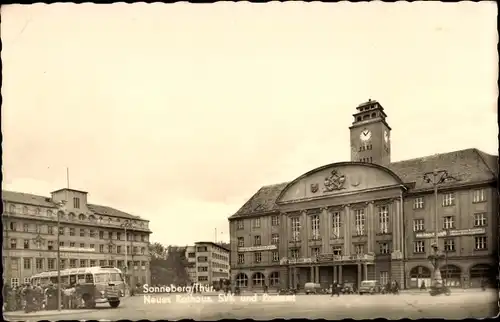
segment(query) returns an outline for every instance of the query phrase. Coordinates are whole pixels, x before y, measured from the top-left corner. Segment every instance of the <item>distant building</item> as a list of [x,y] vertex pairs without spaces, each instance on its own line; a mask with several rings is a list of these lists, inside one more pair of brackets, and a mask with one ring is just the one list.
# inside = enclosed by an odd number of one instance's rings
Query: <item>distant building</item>
[[[2,216],[4,228],[2,249],[3,257],[4,277],[12,285],[17,285],[28,280],[30,276],[43,271],[57,270],[57,216],[60,215],[60,231],[61,269],[79,267],[104,266],[114,266],[125,272],[128,283],[149,283],[150,279],[148,244],[150,234],[149,221],[110,207],[87,203],[87,192],[70,189],[61,189],[51,193],[51,197],[2,190],[3,210]],[[68,200],[63,209],[58,202]],[[127,259],[128,269],[124,268]],[[127,236],[125,241],[125,231]]]
[[202,284],[213,285],[217,285],[221,280],[230,278],[230,271],[229,260],[230,250],[222,244],[219,244],[211,242],[196,242],[194,246],[188,246],[186,250],[186,257],[188,261],[188,266],[187,270],[190,277],[193,282],[198,282]]
[[[391,129],[386,120],[386,115],[380,103],[371,100],[357,106],[350,129],[351,161],[335,163],[319,167],[301,175],[289,182],[261,187],[230,219],[232,281],[242,288],[261,288],[266,284],[272,287],[303,287],[306,282],[316,282],[328,287],[333,281],[359,283],[363,280],[378,280],[383,284],[396,279],[403,287],[419,287],[422,281],[430,281],[432,268],[428,259],[437,227],[439,239],[439,248],[447,257],[441,264],[441,274],[449,286],[477,287],[483,279],[495,280],[499,201],[497,192],[498,157],[475,149],[469,149],[395,162],[391,162]],[[453,179],[439,185],[438,200],[435,199],[433,185],[424,179],[424,174],[445,169]],[[438,222],[434,221],[436,206],[438,210]],[[335,153],[335,146],[325,153]],[[427,130],[422,123],[421,131]]]

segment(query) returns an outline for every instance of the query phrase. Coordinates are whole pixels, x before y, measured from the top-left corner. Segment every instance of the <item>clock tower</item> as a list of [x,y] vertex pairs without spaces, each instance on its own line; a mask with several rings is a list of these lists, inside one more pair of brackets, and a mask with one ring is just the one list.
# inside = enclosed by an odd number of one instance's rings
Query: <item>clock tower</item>
[[370,99],[366,102],[361,104],[356,108],[357,112],[353,114],[354,120],[350,127],[351,155],[351,161],[374,163],[384,166],[388,166],[391,162],[390,155],[390,133],[391,129],[385,120],[387,116],[384,112],[384,108],[376,101]]

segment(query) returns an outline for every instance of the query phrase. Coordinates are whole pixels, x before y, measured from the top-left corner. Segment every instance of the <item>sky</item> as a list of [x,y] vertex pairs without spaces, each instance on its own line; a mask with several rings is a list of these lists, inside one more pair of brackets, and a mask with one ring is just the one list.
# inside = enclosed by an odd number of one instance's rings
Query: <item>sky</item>
[[383,104],[391,127],[392,161],[475,147],[490,154],[498,154],[497,96],[498,65],[496,20],[497,10],[495,2],[425,3],[329,3],[274,2],[263,4],[217,2],[213,4],[65,4],[10,5],[1,7],[2,21],[3,100],[2,115],[4,189],[49,196],[51,191],[66,187],[66,167],[70,168],[70,188],[88,191],[89,202],[113,207],[150,220],[151,240],[166,244],[185,245],[200,241],[229,241],[228,217],[234,213],[263,185],[289,181],[321,165],[350,159],[349,132],[356,106],[370,98]]

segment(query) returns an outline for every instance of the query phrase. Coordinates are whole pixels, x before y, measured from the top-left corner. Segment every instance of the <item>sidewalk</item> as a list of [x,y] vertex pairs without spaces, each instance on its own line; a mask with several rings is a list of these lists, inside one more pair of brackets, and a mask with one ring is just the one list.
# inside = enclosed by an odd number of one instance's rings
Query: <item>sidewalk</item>
[[[450,288],[451,292],[454,293],[464,293],[479,292],[483,292],[482,289],[478,288],[469,288],[465,289],[461,288]],[[404,290],[400,290],[400,294],[401,293],[422,294],[427,293],[431,290],[429,289],[424,290],[416,289],[406,289]],[[488,287],[484,292],[493,290],[495,289],[488,289]]]
[[59,311],[55,310],[44,310],[35,312],[25,313],[24,311],[4,312],[3,315],[4,319],[12,321],[13,320],[20,320],[31,319],[40,320],[48,317],[55,316],[79,314],[91,312],[94,310],[82,309],[75,310],[63,310]]

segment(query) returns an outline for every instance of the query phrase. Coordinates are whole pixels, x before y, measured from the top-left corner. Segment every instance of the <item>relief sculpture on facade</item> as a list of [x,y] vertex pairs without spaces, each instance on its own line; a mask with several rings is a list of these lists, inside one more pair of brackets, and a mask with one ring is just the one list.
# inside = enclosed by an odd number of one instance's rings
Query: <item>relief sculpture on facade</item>
[[316,193],[319,189],[319,184],[315,183],[316,184],[311,184],[310,187],[312,193]]
[[332,170],[331,175],[325,178],[324,185],[325,187],[324,192],[329,192],[337,190],[345,189],[344,185],[346,178],[344,175],[339,174],[337,170]]

